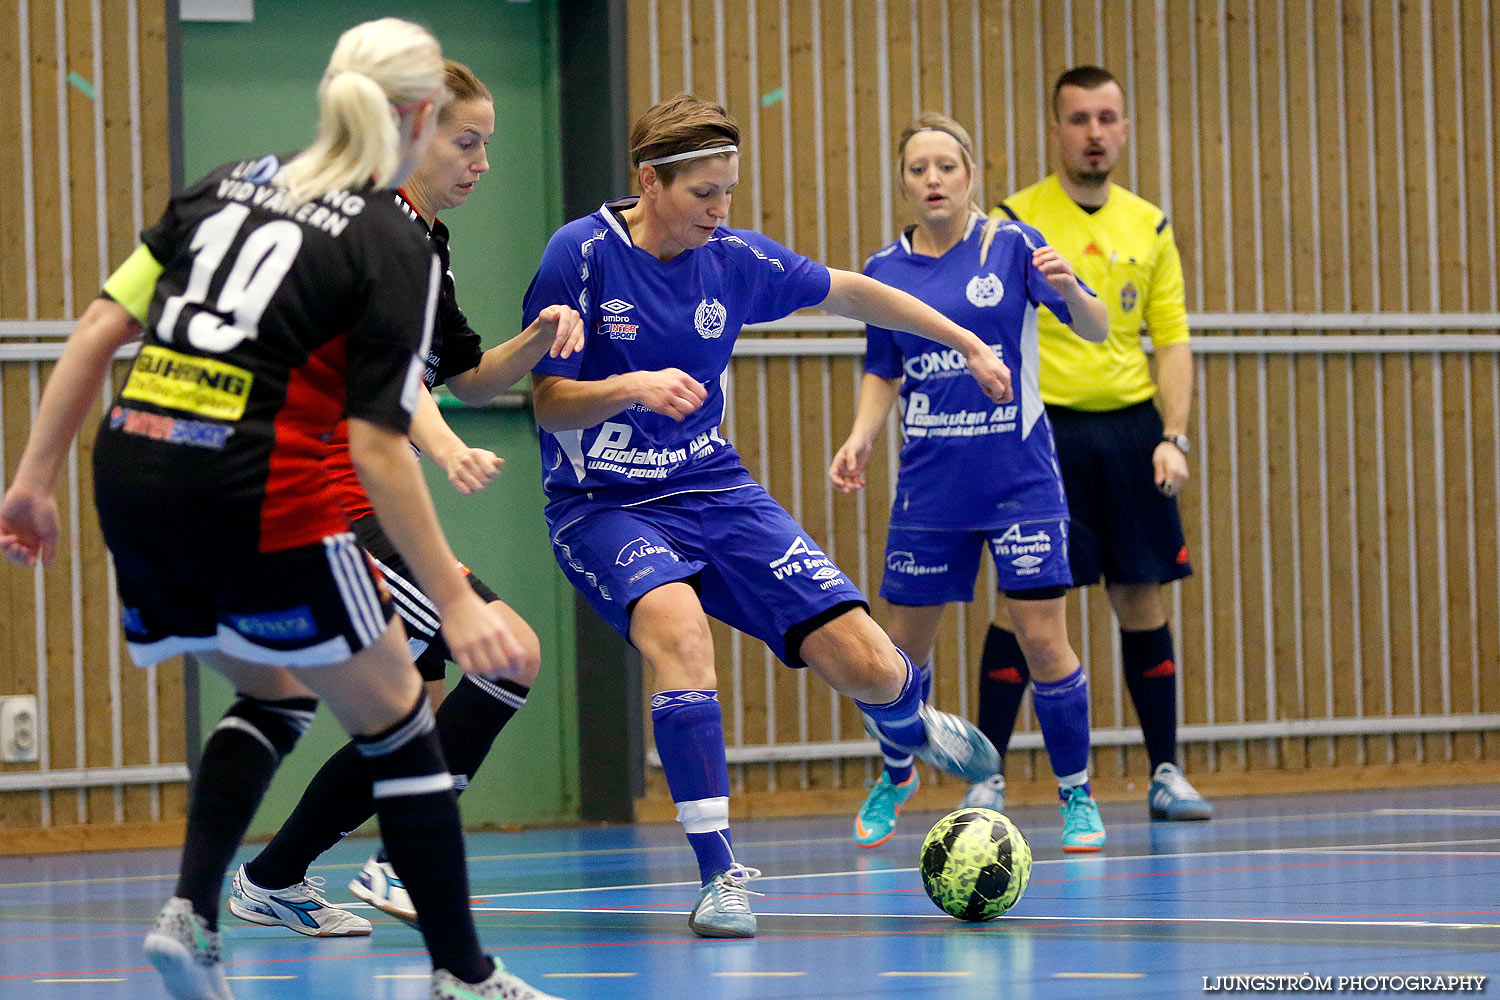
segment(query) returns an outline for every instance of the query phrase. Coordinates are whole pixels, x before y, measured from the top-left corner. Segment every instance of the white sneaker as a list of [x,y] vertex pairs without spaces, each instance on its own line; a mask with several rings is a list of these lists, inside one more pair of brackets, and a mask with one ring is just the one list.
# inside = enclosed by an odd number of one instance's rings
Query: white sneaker
[[750,909],[748,896],[756,891],[747,888],[748,881],[761,876],[760,870],[734,863],[730,869],[716,874],[700,890],[700,894],[690,915],[689,926],[697,936],[721,938],[749,938],[755,936],[757,928],[756,917]]
[[1003,774],[995,774],[971,786],[960,804],[960,808],[981,808],[1003,813],[1004,808],[1006,781]]
[[474,984],[465,983],[446,970],[436,970],[432,977],[431,1000],[562,1000],[557,997],[541,992],[505,970],[504,965],[497,960],[494,973],[482,983]]
[[390,863],[380,861],[376,855],[368,859],[356,878],[349,883],[349,889],[354,895],[387,915],[397,918],[414,927],[418,926],[417,915],[410,897],[401,880]]
[[1164,762],[1155,769],[1148,795],[1150,815],[1153,820],[1186,821],[1199,821],[1212,819],[1213,808],[1191,784],[1176,765],[1169,762]]
[[191,902],[181,897],[173,897],[163,907],[145,939],[144,946],[148,958],[161,974],[168,993],[176,1000],[234,1000],[220,965],[220,933],[207,928],[206,921],[196,913]]
[[371,922],[356,914],[329,904],[320,891],[325,879],[315,876],[306,878],[299,884],[283,889],[267,889],[253,883],[242,864],[233,878],[228,903],[229,911],[242,920],[266,926],[283,926],[304,935],[318,937],[363,936],[371,934]]

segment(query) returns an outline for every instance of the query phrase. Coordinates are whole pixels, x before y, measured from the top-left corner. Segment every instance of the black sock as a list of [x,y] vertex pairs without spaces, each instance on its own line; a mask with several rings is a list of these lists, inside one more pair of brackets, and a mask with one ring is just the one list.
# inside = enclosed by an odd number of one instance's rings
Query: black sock
[[211,930],[215,929],[225,873],[282,758],[290,751],[312,720],[317,700],[300,698],[269,702],[241,697],[224,715],[205,746],[192,791],[179,876],[174,895],[189,900]]
[[314,776],[293,811],[271,840],[254,859],[246,863],[246,872],[254,883],[267,889],[280,889],[301,882],[315,859],[372,816],[375,812],[370,790],[370,768],[352,742],[339,749]]
[[[505,679],[486,679],[466,674],[443,701],[435,713],[437,731],[445,761],[453,777],[455,793],[461,795],[487,756],[495,739],[520,708],[524,707],[530,688]],[[383,845],[376,856],[379,861],[389,861]]]
[[1120,631],[1124,678],[1139,719],[1152,770],[1164,762],[1176,763],[1176,669],[1172,638],[1169,626],[1147,631]]
[[987,633],[980,664],[978,726],[1001,753],[1000,771],[1004,773],[1004,756],[1015,727],[1020,707],[1030,676],[1023,654],[1014,633],[991,624]]
[[368,761],[372,780],[372,791],[384,842],[396,870],[410,894],[434,968],[445,969],[466,982],[477,983],[490,976],[495,965],[481,949],[470,909],[465,852],[453,782],[444,762],[429,701],[424,693],[410,714],[384,733],[354,739],[355,744]]
[[[352,742],[337,751],[314,777],[290,816],[263,850],[245,866],[252,881],[265,888],[281,888],[301,882],[314,860],[375,814],[368,767]],[[530,689],[506,680],[486,680],[465,676],[434,714],[444,757],[454,777],[455,792],[460,795],[489,752],[495,738],[525,701]],[[381,862],[389,860],[383,845],[376,855]]]

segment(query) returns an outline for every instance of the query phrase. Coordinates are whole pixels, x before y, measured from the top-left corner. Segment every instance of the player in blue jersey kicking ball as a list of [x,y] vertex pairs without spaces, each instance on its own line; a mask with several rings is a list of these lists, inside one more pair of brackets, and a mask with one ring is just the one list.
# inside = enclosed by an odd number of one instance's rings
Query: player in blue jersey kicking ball
[[[1088,782],[1089,712],[1087,677],[1067,637],[1065,595],[1071,580],[1067,551],[1068,509],[1049,424],[1038,388],[1037,316],[1044,306],[1086,340],[1102,343],[1109,331],[1107,310],[1033,227],[1007,220],[986,220],[974,202],[977,179],[968,132],[948,117],[926,111],[904,130],[898,147],[899,187],[918,219],[899,239],[871,256],[865,274],[907,291],[981,337],[1008,364],[1018,389],[1015,402],[999,403],[982,395],[960,367],[948,363],[949,347],[924,337],[869,323],[863,383],[853,429],[834,457],[829,478],[846,493],[861,487],[873,444],[899,394],[902,404],[904,437],[880,594],[891,603],[889,634],[931,682],[933,648],[947,604],[971,601],[982,548],[989,547],[1009,614],[1032,671],[1034,703],[1063,803],[1065,852],[1093,852],[1104,846],[1105,832]],[[901,807],[920,785],[911,753],[883,741],[884,770],[855,819],[855,840],[864,847],[878,846],[893,834]],[[964,804],[990,806],[971,793]]]
[[570,580],[606,620],[637,647],[655,675],[651,714],[656,744],[681,823],[697,857],[703,884],[689,924],[702,937],[751,937],[757,930],[745,883],[760,873],[735,861],[728,825],[728,776],[708,614],[763,641],[788,665],[809,667],[860,706],[871,729],[909,753],[975,781],[992,772],[998,756],[973,725],[923,705],[919,674],[868,614],[865,598],[817,544],[748,474],[734,448],[719,434],[725,400],[720,382],[742,324],[773,320],[810,305],[894,329],[914,330],[961,353],[984,396],[1000,403],[1010,398],[1009,371],[980,338],[909,295],[857,274],[826,268],[755,232],[724,227],[739,174],[739,128],[721,106],[681,94],[648,110],[632,128],[631,147],[642,193],[567,224],[551,238],[525,301],[526,320],[554,302],[576,307],[588,329],[586,349],[570,358],[543,359],[534,369],[549,525],[555,556]]

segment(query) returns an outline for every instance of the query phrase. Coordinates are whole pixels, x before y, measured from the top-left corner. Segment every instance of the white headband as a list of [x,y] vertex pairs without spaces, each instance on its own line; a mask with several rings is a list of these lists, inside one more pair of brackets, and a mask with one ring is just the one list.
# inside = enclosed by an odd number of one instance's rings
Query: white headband
[[734,153],[738,151],[737,145],[726,145],[717,147],[696,150],[640,161],[637,166],[653,166],[695,158],[728,153]]

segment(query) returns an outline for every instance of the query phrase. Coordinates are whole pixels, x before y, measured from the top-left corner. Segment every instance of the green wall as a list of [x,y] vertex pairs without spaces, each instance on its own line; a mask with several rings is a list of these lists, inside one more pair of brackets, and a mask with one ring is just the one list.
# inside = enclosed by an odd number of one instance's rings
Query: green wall
[[[252,24],[184,23],[181,30],[184,173],[190,181],[230,158],[273,151],[291,151],[306,145],[316,132],[316,86],[339,31],[361,20],[384,15],[407,16],[429,27],[444,45],[444,53],[469,65],[492,90],[497,110],[497,131],[488,148],[492,172],[480,180],[468,204],[442,217],[452,230],[453,263],[461,304],[489,347],[519,329],[520,302],[548,236],[562,222],[557,140],[558,113],[554,3],[430,0],[420,4],[257,0]],[[544,652],[543,671],[525,709],[507,729],[462,803],[466,825],[564,822],[578,817],[578,775],[572,591],[553,563],[541,514],[542,498],[538,450],[529,410],[444,407],[451,424],[469,443],[494,450],[507,461],[502,475],[477,497],[460,498],[431,463],[424,463],[440,516],[456,553],[536,628]],[[344,741],[327,710],[321,710],[316,724],[280,771],[250,830],[253,836],[274,832],[320,764]],[[201,670],[203,733],[209,733],[233,695],[225,681]]]

